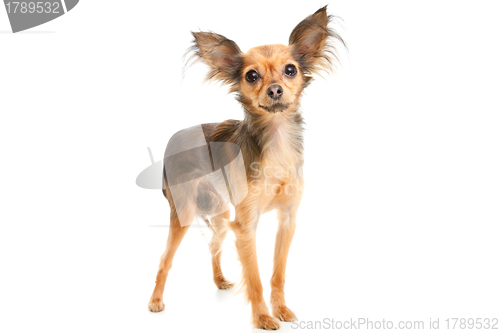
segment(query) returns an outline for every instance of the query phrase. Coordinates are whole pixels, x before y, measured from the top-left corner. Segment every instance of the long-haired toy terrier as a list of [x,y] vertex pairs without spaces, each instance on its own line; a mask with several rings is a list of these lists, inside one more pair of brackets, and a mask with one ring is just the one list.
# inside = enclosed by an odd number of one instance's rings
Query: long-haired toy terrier
[[[178,132],[169,141],[165,155],[163,173],[163,192],[170,205],[170,229],[165,253],[162,257],[154,290],[149,303],[150,312],[158,312],[164,310],[163,295],[166,279],[176,251],[193,220],[198,217],[203,218],[213,232],[209,247],[212,255],[213,279],[218,289],[227,289],[233,286],[224,276],[221,270],[221,247],[228,230],[235,232],[237,253],[242,266],[243,285],[252,307],[253,324],[256,328],[278,329],[281,321],[289,322],[297,316],[286,306],[284,291],[286,261],[296,224],[296,215],[301,199],[304,182],[301,171],[303,163],[303,119],[298,106],[302,92],[317,72],[331,70],[333,61],[337,59],[335,45],[344,41],[329,25],[332,16],[327,15],[326,6],[306,18],[294,28],[289,38],[289,45],[266,45],[253,48],[243,54],[235,42],[215,33],[205,32],[193,32],[194,40],[191,50],[195,60],[200,60],[210,67],[208,77],[228,85],[244,109],[244,121],[228,120],[221,123],[205,124]],[[279,223],[275,246],[273,274],[271,280],[271,316],[264,300],[256,253],[256,231],[260,215],[277,208]],[[230,221],[229,201],[234,205],[235,219]]]

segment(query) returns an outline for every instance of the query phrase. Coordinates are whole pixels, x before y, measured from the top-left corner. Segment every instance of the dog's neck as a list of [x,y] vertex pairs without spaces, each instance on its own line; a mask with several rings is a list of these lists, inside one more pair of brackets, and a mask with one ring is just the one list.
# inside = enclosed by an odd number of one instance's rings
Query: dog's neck
[[303,128],[304,122],[301,114],[297,109],[293,109],[282,112],[271,113],[262,115],[245,110],[245,117],[244,121],[247,125],[250,132],[255,139],[259,147],[260,153],[260,162],[265,166],[289,168],[300,168],[303,163]]

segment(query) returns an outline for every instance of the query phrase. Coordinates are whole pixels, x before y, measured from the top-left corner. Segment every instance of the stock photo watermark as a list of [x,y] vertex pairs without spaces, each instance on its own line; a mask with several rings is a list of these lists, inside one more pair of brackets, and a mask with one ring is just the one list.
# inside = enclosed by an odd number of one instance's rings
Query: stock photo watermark
[[13,33],[23,31],[38,26],[55,19],[65,14],[74,8],[80,0],[62,0],[40,1],[19,1],[3,0]]
[[375,320],[369,318],[361,317],[359,318],[351,318],[344,320],[339,320],[332,318],[325,318],[321,320],[311,321],[301,321],[297,319],[292,320],[291,327],[293,329],[333,330],[425,330],[499,330],[499,318],[430,318],[427,320],[388,320],[384,318]]
[[152,165],[141,172],[136,180],[136,184],[143,188],[166,190],[168,185],[169,194],[172,198],[181,226],[187,226],[193,222],[192,213],[194,207],[200,211],[204,218],[210,218],[225,212],[230,204],[235,206],[247,196],[248,190],[245,166],[239,146],[233,143],[225,142],[207,142],[201,124],[181,131],[174,134],[168,142],[163,160],[155,162],[149,149]]

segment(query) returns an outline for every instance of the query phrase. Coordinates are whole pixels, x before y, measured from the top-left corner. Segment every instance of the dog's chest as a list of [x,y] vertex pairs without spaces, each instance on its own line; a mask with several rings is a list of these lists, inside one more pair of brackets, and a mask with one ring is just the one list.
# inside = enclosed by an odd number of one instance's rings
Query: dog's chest
[[261,165],[263,175],[267,181],[276,182],[285,182],[293,180],[297,177],[298,172],[302,159],[302,145],[300,132],[293,125],[279,119],[269,125],[266,141],[263,148],[263,157]]

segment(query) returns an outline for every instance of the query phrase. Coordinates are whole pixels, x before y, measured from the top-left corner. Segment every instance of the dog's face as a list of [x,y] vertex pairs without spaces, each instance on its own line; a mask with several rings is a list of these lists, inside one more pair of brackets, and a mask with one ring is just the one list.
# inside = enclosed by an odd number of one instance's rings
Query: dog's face
[[200,32],[193,32],[194,42],[192,49],[198,57],[206,63],[211,69],[208,75],[208,79],[216,79],[230,86],[230,92],[237,92],[237,98],[248,111],[255,114],[269,114],[283,112],[296,109],[302,92],[312,78],[312,74],[322,70],[329,71],[332,59],[335,55],[329,40],[335,38],[343,43],[338,34],[328,27],[330,19],[326,12],[325,6],[296,25],[290,36],[288,46],[282,45],[266,45],[253,48],[243,54],[237,44],[223,36],[214,33]]
[[258,112],[267,112],[271,113],[282,112],[297,105],[301,93],[303,89],[304,80],[300,69],[300,65],[294,57],[290,47],[282,45],[266,45],[253,48],[243,55],[243,63],[239,86],[240,101],[249,109]]

